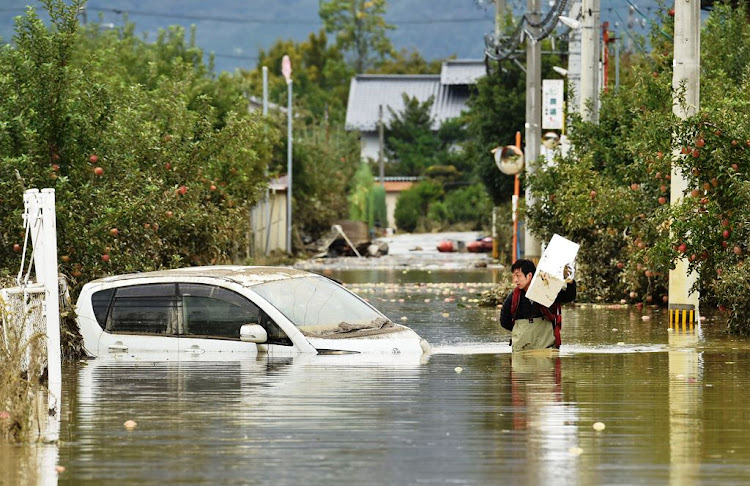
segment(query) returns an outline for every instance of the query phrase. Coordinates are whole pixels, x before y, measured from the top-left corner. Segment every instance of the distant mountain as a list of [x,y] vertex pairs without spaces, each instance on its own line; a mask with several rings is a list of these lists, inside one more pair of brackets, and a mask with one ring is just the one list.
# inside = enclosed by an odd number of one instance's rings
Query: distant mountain
[[[105,24],[122,25],[124,16],[136,24],[137,30],[153,40],[158,30],[170,25],[196,26],[196,42],[206,52],[216,54],[216,70],[233,71],[237,68],[254,68],[259,49],[267,49],[277,39],[292,39],[299,41],[323,27],[318,15],[318,0],[162,0],[158,2],[138,0],[93,0],[88,3],[84,18],[88,21],[100,21]],[[493,31],[494,10],[483,5],[493,6],[492,0],[390,0],[386,20],[398,28],[389,34],[396,48],[415,48],[427,59],[445,58],[453,55],[459,58],[482,58],[484,45],[483,34]],[[626,42],[630,35],[641,35],[647,33],[650,20],[654,18],[658,5],[656,0],[602,0],[602,21],[610,21],[610,28],[624,33],[623,38]],[[0,0],[0,35],[4,42],[9,42],[13,34],[13,17],[23,14],[27,3],[42,11],[39,1],[23,0]],[[520,14],[526,2],[521,0],[508,0],[509,4]],[[545,10],[553,2],[544,0]]]

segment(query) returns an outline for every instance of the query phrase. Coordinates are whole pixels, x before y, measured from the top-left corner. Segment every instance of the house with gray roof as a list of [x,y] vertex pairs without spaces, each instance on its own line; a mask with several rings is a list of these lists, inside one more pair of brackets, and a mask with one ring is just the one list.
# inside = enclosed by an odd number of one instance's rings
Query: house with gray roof
[[403,93],[424,103],[432,96],[434,100],[431,111],[435,131],[439,128],[444,121],[457,117],[467,106],[470,86],[486,73],[484,60],[450,60],[443,63],[440,74],[428,75],[358,75],[351,79],[345,124],[346,130],[358,130],[361,134],[361,155],[363,160],[370,158],[377,161],[379,149],[378,124],[380,106],[383,110],[383,123],[387,126],[392,118],[390,109],[399,114],[404,108]]

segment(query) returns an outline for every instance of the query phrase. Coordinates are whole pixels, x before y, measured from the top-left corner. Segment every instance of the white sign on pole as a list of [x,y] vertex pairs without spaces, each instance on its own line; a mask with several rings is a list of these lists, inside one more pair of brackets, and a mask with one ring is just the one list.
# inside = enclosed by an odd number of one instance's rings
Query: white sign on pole
[[543,103],[542,114],[542,129],[563,129],[564,115],[563,105],[564,99],[564,80],[554,79],[556,80],[549,80],[545,79],[542,83],[542,99]]

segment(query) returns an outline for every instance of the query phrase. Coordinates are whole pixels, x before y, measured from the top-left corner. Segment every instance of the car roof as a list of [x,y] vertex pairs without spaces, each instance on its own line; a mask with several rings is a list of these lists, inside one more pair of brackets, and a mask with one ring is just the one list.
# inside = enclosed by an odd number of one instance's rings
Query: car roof
[[315,275],[309,272],[288,267],[258,266],[219,265],[215,266],[200,266],[144,272],[105,277],[88,283],[97,284],[117,282],[138,279],[152,279],[162,281],[173,279],[179,280],[184,279],[191,280],[195,278],[207,278],[233,282],[247,287],[272,281],[276,281]]

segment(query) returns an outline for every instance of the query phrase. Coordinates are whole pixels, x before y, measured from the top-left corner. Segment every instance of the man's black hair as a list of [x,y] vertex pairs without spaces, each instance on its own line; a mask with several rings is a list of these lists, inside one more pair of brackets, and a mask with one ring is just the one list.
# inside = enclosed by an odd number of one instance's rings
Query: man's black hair
[[528,275],[529,273],[534,274],[536,269],[535,264],[530,260],[522,259],[518,259],[512,264],[511,268],[511,272],[512,272],[518,269],[522,271],[524,275]]

